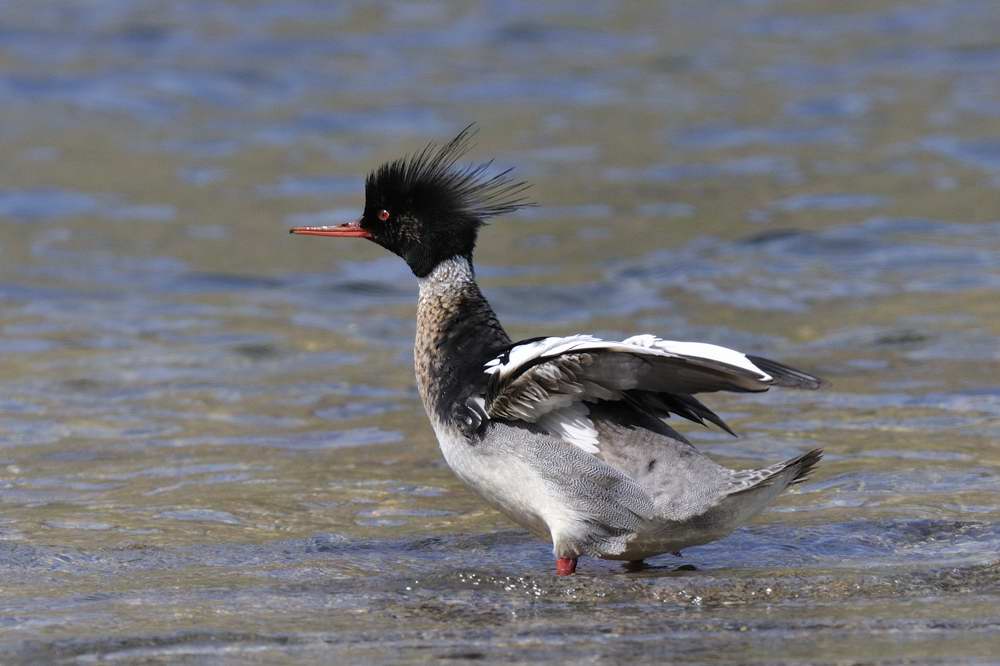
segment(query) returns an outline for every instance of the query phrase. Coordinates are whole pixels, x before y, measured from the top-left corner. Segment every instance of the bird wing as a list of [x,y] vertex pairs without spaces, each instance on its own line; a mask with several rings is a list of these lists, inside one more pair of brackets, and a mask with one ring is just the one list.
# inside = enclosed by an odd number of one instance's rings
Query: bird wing
[[484,371],[488,376],[485,393],[477,404],[479,414],[490,419],[519,420],[535,424],[592,453],[597,453],[597,435],[586,404],[607,401],[623,401],[641,410],[663,418],[675,414],[699,423],[709,421],[732,433],[731,429],[713,412],[694,397],[695,393],[722,391],[753,392],[767,391],[773,385],[817,389],[823,381],[808,374],[771,361],[712,344],[664,340],[652,335],[637,335],[621,341],[607,341],[584,334],[565,337],[534,338],[516,343],[485,364]]

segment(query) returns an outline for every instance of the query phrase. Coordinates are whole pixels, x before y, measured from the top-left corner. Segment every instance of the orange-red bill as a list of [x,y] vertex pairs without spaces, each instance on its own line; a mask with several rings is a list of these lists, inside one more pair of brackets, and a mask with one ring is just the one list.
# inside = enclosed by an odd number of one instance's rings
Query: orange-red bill
[[358,222],[345,223],[345,224],[329,226],[306,226],[294,227],[289,230],[290,234],[318,236],[371,238],[371,234],[366,230],[362,228]]

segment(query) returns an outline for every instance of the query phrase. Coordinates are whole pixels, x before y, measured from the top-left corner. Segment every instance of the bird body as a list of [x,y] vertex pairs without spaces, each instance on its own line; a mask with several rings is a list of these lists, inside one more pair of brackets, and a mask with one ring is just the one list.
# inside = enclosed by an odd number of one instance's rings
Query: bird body
[[713,541],[752,519],[789,485],[802,481],[822,455],[819,449],[760,470],[734,471],[713,462],[664,421],[672,415],[732,430],[692,394],[715,391],[764,391],[773,385],[818,389],[821,380],[776,362],[705,343],[668,341],[649,334],[612,342],[585,335],[539,338],[513,343],[475,281],[472,252],[479,226],[486,217],[517,209],[524,186],[510,180],[506,172],[486,178],[486,165],[461,169],[454,165],[467,146],[469,129],[438,150],[431,146],[412,158],[383,165],[367,179],[365,213],[360,221],[341,226],[295,228],[293,234],[366,237],[402,256],[419,281],[414,363],[420,395],[446,462],[456,475],[490,504],[540,538],[551,540],[559,574],[573,573],[580,555],[632,561]]
[[[474,281],[472,267],[464,257],[445,261],[420,282],[414,355],[418,388],[445,458],[454,473],[494,507],[541,538],[552,540],[556,557],[574,559],[582,555],[623,560],[636,560],[713,541],[746,523],[787,486],[806,472],[819,456],[804,457],[750,474],[727,470],[699,452],[660,420],[618,400],[584,401],[563,394],[568,406],[551,410],[533,424],[522,410],[510,418],[488,418],[471,429],[463,417],[469,400],[482,399],[491,378],[507,366],[508,374],[537,358],[541,340],[513,346]],[[549,351],[574,350],[603,342],[587,336],[575,336],[547,344]],[[681,343],[684,350],[712,350],[745,368],[753,365],[735,351],[699,343]],[[528,402],[528,410],[545,402],[545,397]],[[561,427],[567,420],[576,422],[576,429]]]

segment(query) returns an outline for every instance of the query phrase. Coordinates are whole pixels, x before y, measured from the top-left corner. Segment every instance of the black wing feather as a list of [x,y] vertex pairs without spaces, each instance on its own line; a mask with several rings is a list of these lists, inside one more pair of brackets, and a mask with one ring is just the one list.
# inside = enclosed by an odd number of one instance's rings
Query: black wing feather
[[646,411],[662,418],[674,414],[704,426],[706,421],[712,423],[734,437],[738,436],[724,420],[693,396],[685,394],[659,393],[644,391],[628,391],[627,396],[638,406]]
[[829,384],[822,379],[772,360],[757,356],[747,355],[748,359],[755,365],[773,377],[775,386],[811,390],[816,390]]

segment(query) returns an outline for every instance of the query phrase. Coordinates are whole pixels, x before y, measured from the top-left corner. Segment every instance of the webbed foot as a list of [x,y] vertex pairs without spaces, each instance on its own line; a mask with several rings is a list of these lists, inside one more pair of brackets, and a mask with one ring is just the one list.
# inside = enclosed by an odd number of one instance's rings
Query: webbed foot
[[575,573],[577,562],[577,558],[557,558],[556,563],[556,572],[557,576],[567,576]]

